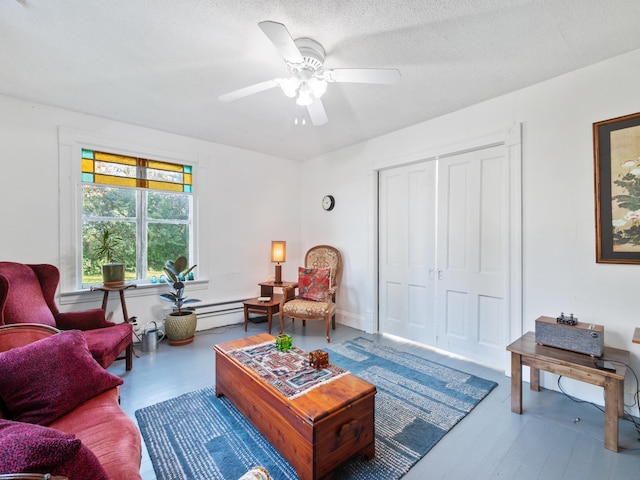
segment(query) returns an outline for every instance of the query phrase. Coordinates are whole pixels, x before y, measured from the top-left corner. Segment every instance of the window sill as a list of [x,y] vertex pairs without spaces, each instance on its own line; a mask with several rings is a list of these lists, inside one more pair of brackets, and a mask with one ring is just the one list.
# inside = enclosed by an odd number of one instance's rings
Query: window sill
[[[96,290],[92,291],[89,286],[80,290],[59,293],[59,303],[62,305],[70,305],[84,303],[95,303],[99,306],[105,292]],[[171,288],[168,283],[159,283],[153,284],[148,281],[143,283],[138,283],[136,288],[127,289],[125,294],[127,298],[154,296],[158,296]],[[207,279],[199,279],[185,282],[187,292],[191,291],[207,290],[209,282]],[[93,286],[100,286],[100,284],[96,284]]]

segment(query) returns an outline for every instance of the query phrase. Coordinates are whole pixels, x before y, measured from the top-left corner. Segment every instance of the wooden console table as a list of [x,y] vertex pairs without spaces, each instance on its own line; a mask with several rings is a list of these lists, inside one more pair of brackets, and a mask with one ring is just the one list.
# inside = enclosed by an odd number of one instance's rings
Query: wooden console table
[[602,360],[614,362],[615,372],[600,369],[596,367],[594,357],[588,355],[536,344],[534,332],[529,332],[508,346],[507,350],[511,352],[511,410],[515,413],[522,413],[522,365],[530,366],[530,389],[539,392],[540,376],[540,370],[542,370],[592,384],[604,387],[605,418],[604,433],[604,448],[618,452],[618,419],[624,415],[624,382],[626,367],[630,359],[630,352],[605,346]]

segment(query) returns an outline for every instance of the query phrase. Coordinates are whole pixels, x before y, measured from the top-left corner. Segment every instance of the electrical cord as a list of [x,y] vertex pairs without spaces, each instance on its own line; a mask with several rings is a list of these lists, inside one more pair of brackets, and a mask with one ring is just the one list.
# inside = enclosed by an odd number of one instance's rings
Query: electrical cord
[[214,335],[220,335],[226,333],[231,330],[243,326],[242,322],[237,324],[235,324],[212,328],[195,332],[195,336]]
[[[559,376],[557,382],[558,387],[562,394],[563,394],[569,399],[576,403],[585,403],[590,405],[604,413],[604,409],[600,406],[592,402],[584,400],[578,399],[568,394],[562,387],[561,382],[562,376]],[[625,411],[622,419],[628,421],[633,424],[636,430],[640,435],[640,423],[636,420],[634,416]]]
[[636,390],[632,397],[634,402],[630,405],[623,405],[628,408],[636,406],[640,406],[640,385],[638,377],[632,367],[627,363],[616,360],[601,359],[602,361],[606,361],[611,363],[615,363],[626,366],[633,375],[636,385]]
[[[636,383],[636,391],[633,395],[634,403],[630,405],[624,405],[625,408],[631,408],[637,405],[640,407],[639,397],[640,399],[640,385],[638,381],[638,377],[632,367],[626,363],[615,360],[611,360],[601,359],[604,361],[625,365],[632,373]],[[562,375],[559,375],[557,381],[557,385],[561,393],[571,400],[576,403],[586,403],[604,413],[604,409],[595,403],[584,400],[578,399],[568,394],[562,387],[561,383]],[[625,411],[622,419],[628,421],[633,424],[636,430],[640,435],[640,424],[633,415]],[[639,449],[631,449],[635,451]]]

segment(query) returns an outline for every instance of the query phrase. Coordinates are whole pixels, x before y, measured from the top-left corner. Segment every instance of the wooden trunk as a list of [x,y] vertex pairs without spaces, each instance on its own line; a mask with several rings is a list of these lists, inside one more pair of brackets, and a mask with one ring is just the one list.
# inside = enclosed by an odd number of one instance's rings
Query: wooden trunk
[[220,344],[215,346],[216,362],[216,395],[227,397],[294,467],[301,480],[312,480],[332,477],[334,469],[355,455],[360,454],[369,459],[373,458],[375,451],[374,418],[374,406],[375,386],[353,375],[348,374],[321,385],[294,399],[290,400],[262,380],[256,373],[237,362],[225,352],[233,349],[275,340],[272,335],[263,334]]

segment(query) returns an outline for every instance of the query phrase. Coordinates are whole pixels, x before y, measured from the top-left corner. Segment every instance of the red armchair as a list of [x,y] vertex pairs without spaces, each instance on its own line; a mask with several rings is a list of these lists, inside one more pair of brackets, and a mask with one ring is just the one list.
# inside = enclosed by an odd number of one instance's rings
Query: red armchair
[[91,354],[102,367],[107,368],[125,350],[126,370],[131,370],[133,353],[132,334],[132,327],[129,323],[116,324],[105,320],[104,312],[101,308],[75,312],[60,312],[55,302],[55,294],[60,277],[58,268],[49,264],[29,265],[11,262],[0,262],[0,325],[23,323],[35,323],[47,325],[63,330],[77,329],[82,331],[87,341]]

